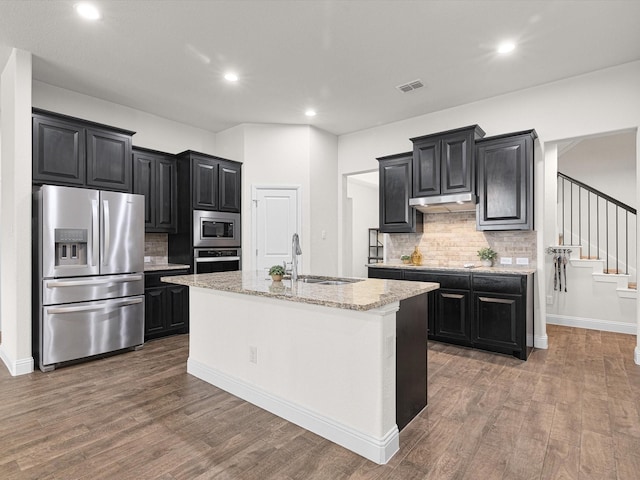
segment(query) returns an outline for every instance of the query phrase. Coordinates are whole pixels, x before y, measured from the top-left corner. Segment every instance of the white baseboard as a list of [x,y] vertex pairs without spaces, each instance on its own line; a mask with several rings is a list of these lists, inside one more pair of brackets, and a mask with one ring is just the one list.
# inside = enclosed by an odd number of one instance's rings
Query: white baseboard
[[547,324],[550,324],[596,330],[635,335],[637,334],[637,325],[634,323],[621,322],[588,318],[547,314],[546,319]]
[[543,349],[548,349],[548,337],[545,333],[545,335],[534,335],[534,348]]
[[640,346],[636,346],[635,348],[634,355],[634,360],[636,364],[640,365]]
[[399,432],[396,425],[380,439],[354,429],[282,398],[276,396],[262,389],[221,372],[189,358],[187,365],[187,372],[205,381],[276,415],[300,426],[379,464],[386,464],[399,449]]
[[6,352],[3,346],[4,345],[0,345],[0,358],[7,368],[12,376],[16,376],[28,374],[34,372],[34,361],[32,357],[24,358],[25,359],[12,360]]

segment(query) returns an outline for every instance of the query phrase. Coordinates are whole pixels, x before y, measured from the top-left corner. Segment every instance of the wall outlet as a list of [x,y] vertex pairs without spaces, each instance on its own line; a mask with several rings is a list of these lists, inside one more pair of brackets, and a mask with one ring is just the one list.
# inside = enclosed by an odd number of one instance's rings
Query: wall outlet
[[553,296],[551,295],[547,295],[546,298],[546,304],[548,305],[552,305],[553,303]]
[[512,265],[513,261],[512,257],[501,257],[500,260],[500,264],[503,265]]
[[249,346],[249,362],[255,364],[257,364],[257,347],[255,346]]
[[149,256],[144,256],[144,262],[147,263],[151,262],[151,257]]
[[517,257],[516,260],[516,264],[519,265],[529,265],[529,259],[526,257]]

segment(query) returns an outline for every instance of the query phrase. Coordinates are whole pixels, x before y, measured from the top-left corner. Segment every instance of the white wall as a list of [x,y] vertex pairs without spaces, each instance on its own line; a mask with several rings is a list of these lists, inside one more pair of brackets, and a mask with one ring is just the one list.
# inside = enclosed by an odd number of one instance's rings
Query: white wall
[[215,134],[209,131],[183,124],[128,107],[78,93],[33,80],[33,106],[39,108],[137,132],[133,137],[133,145],[143,147],[150,148],[173,154],[179,153],[188,149],[211,154],[215,151]]
[[13,49],[9,59],[3,69],[0,84],[1,128],[3,135],[1,160],[0,209],[0,278],[0,315],[2,319],[2,343],[0,347],[0,357],[13,376],[33,372],[33,362],[31,350],[31,207],[32,203],[31,182],[32,173],[31,150],[31,89],[32,61],[31,54],[21,50]]
[[[350,173],[376,169],[376,157],[410,150],[412,145],[408,138],[473,124],[479,124],[489,136],[533,128],[538,132],[542,148],[546,142],[638,128],[640,122],[640,63],[639,61],[536,87],[381,126],[339,137],[338,160],[338,178]],[[542,346],[546,340],[546,311],[544,299],[537,298],[539,309],[536,313],[536,336],[543,335],[535,341]],[[555,231],[555,215],[536,225],[542,239],[545,230]],[[537,295],[547,290],[543,262],[539,262]],[[536,212],[546,212],[544,194],[536,197]],[[544,182],[547,177],[542,166],[536,165],[536,182]],[[545,182],[543,192],[556,187]],[[538,155],[536,163],[541,164],[544,156]],[[338,212],[342,216],[341,203]]]
[[[251,229],[252,223],[252,203],[251,195],[253,186],[300,186],[301,200],[301,222],[300,237],[302,252],[302,272],[319,274],[334,275],[337,270],[337,259],[335,253],[337,246],[337,186],[335,181],[337,166],[337,141],[335,136],[306,125],[245,124],[219,133],[216,138],[216,154],[224,157],[231,153],[238,155],[233,158],[243,162],[243,176],[242,181],[243,269],[254,269]],[[321,233],[324,229],[326,237],[323,241]]]
[[361,182],[351,176],[347,180],[347,196],[351,201],[353,215],[351,225],[351,246],[345,246],[348,250],[350,247],[351,270],[343,273],[348,276],[362,277],[366,278],[369,274],[365,265],[368,263],[369,249],[368,250],[369,237],[368,228],[378,228],[379,220],[379,203],[378,186]]
[[338,151],[339,175],[377,169],[376,157],[412,150],[412,144],[408,138],[473,124],[478,124],[484,129],[488,136],[535,128],[542,142],[566,139],[636,128],[640,123],[640,90],[637,86],[640,75],[640,61],[520,91],[361,131],[339,137]]
[[636,209],[636,139],[636,135],[634,131],[615,134],[588,138],[580,140],[577,144],[558,157],[558,170],[563,173],[592,187]]
[[316,128],[309,128],[310,171],[310,241],[310,249],[311,255],[310,272],[319,275],[336,275],[338,271],[338,260],[336,255],[338,247],[338,236],[337,211],[338,205],[337,164],[337,136]]

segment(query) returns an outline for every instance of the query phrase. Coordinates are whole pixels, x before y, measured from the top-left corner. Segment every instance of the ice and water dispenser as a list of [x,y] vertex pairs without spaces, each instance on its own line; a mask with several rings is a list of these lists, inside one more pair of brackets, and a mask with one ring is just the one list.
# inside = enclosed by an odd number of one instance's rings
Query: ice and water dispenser
[[87,245],[88,233],[86,229],[55,229],[55,266],[87,266]]

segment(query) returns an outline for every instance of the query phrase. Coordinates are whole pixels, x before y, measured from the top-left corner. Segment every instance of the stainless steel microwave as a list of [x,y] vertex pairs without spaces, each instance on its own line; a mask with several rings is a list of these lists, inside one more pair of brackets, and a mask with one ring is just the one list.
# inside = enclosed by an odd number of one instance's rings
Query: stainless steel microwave
[[193,210],[193,247],[241,247],[241,235],[240,214],[236,213],[218,212],[198,210]]

